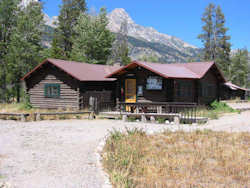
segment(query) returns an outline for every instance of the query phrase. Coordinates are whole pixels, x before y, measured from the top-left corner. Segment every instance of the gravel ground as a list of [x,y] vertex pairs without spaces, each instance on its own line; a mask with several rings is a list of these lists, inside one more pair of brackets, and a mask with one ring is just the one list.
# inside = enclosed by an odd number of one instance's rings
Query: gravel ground
[[242,109],[242,110],[246,109],[250,109],[250,102],[237,103],[231,102],[227,102],[227,103],[231,108],[236,109]]
[[134,123],[125,123],[121,121],[109,120],[79,120],[49,121],[33,122],[25,123],[10,121],[0,121],[0,154],[1,158],[0,175],[0,181],[10,182],[13,187],[24,188],[101,188],[105,180],[100,169],[97,165],[95,152],[98,145],[108,132],[114,128],[123,130],[126,127],[136,127],[145,129],[149,133],[159,132],[167,128],[173,130],[183,129],[186,131],[191,131],[198,128],[202,129],[204,128],[216,130],[231,131],[250,131],[250,111],[236,115],[223,117],[219,120],[214,120],[203,126],[183,126]]

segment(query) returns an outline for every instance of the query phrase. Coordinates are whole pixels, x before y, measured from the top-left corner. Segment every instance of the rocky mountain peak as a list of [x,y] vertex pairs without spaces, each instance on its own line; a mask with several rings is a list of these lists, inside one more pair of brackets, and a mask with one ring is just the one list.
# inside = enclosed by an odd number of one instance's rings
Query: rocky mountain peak
[[129,22],[133,22],[132,18],[131,18],[127,12],[126,13],[125,9],[121,8],[117,8],[113,10],[109,15],[112,17],[116,17],[118,19],[123,20],[127,20]]
[[160,43],[171,47],[176,49],[180,51],[184,50],[187,48],[191,48],[195,49],[196,47],[189,44],[185,42],[178,38],[165,34],[159,32],[155,29],[152,27],[146,27],[136,24],[126,11],[122,8],[118,8],[113,10],[110,14],[108,14],[109,23],[108,27],[111,31],[116,33],[119,32],[122,21],[123,22],[126,20],[128,24],[128,35],[135,38],[146,41],[151,42]]
[[22,0],[20,4],[22,5],[20,6],[26,7],[27,6],[32,2],[39,2],[39,0]]
[[127,21],[128,25],[130,24],[134,24],[134,22],[127,12],[126,13],[125,9],[121,8],[118,8],[114,9],[111,13],[110,12],[107,16],[109,20],[109,24],[110,23],[108,27],[109,27],[109,29],[113,32],[119,32],[121,24],[125,21]]

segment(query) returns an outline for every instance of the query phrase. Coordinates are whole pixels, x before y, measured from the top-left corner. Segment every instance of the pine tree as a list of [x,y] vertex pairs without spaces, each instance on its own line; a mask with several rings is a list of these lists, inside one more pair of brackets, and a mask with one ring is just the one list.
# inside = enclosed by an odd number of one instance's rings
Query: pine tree
[[108,21],[106,14],[106,9],[101,8],[99,15],[95,16],[91,16],[86,14],[81,14],[75,27],[74,26],[74,31],[77,35],[73,36],[73,47],[71,59],[77,61],[81,61],[96,64],[106,64],[109,57],[111,53],[112,45],[114,38],[113,34],[107,29]]
[[211,60],[215,61],[221,70],[222,70],[227,78],[229,74],[230,60],[231,45],[229,41],[231,37],[227,35],[228,28],[225,27],[225,17],[221,10],[220,6],[215,7],[215,5],[211,4],[209,4],[205,11],[203,15],[202,20],[204,24],[202,28],[203,31],[204,32],[197,37],[201,40],[204,45],[203,53],[204,55],[203,60],[207,61],[211,61]]
[[215,7],[213,4],[209,4],[204,13],[202,18],[202,22],[204,22],[204,24],[202,28],[203,32],[203,33],[198,36],[199,40],[200,38],[201,40],[204,45],[204,60],[214,60],[215,58],[215,52],[214,45],[215,47],[214,40],[214,29],[215,11]]
[[66,60],[70,58],[73,44],[72,39],[75,35],[75,33],[73,29],[77,22],[79,16],[86,11],[86,4],[85,0],[63,0],[63,4],[61,8],[59,17],[58,18],[57,28],[55,29],[51,50],[51,56],[55,58],[66,59]]
[[216,53],[215,60],[219,67],[225,75],[227,78],[229,75],[230,59],[231,45],[228,41],[230,40],[230,36],[227,36],[226,32],[228,31],[228,28],[225,27],[225,19],[224,15],[221,10],[220,6],[218,6],[216,10],[215,32],[214,41],[215,39],[215,51]]
[[17,23],[18,4],[20,3],[20,0],[1,0],[0,3],[0,101],[2,100],[6,101],[7,99],[7,75],[8,73],[7,68],[6,55],[8,51],[9,45],[11,40],[11,36],[14,29]]
[[6,59],[8,63],[8,72],[10,73],[9,80],[14,87],[16,93],[17,101],[20,102],[20,79],[35,66],[41,60],[40,53],[42,49],[42,37],[44,29],[44,25],[42,8],[42,4],[38,2],[31,2],[26,8],[22,8],[17,17],[17,25],[11,36],[11,40],[9,45],[8,54],[6,55]]
[[236,53],[234,54],[232,58],[232,62],[230,68],[230,81],[235,84],[243,87],[247,87],[248,83],[248,75],[250,71],[248,66],[248,53],[247,49],[242,49],[244,50],[238,49]]
[[111,60],[111,64],[118,63],[122,65],[126,65],[130,63],[131,61],[130,57],[129,56],[128,38],[128,25],[127,20],[124,20],[121,24],[120,30],[116,35],[116,39],[113,44],[112,51]]

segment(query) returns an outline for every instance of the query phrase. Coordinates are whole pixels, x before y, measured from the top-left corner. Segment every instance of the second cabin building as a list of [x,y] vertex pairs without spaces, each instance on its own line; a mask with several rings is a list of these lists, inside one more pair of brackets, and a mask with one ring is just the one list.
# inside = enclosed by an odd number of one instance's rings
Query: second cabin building
[[207,104],[217,99],[219,100],[221,94],[220,92],[221,86],[225,83],[225,79],[214,62],[183,63],[177,64],[166,64],[152,63],[135,61],[130,64],[115,71],[107,76],[107,78],[117,78],[118,91],[120,91],[117,95],[119,101],[128,102],[185,102],[185,103],[189,102],[201,104]]

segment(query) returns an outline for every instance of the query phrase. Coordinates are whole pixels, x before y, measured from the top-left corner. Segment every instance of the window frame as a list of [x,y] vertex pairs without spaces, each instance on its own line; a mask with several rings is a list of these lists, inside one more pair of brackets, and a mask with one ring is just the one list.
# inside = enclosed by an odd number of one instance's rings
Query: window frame
[[[52,83],[46,83],[44,86],[44,97],[47,98],[60,98],[61,92],[61,88],[60,84]],[[54,93],[50,91],[49,92],[50,88],[56,88],[57,90],[57,94],[52,94]]]
[[[163,78],[159,76],[149,75],[146,79],[146,90],[157,91],[162,91],[163,89]],[[152,86],[150,82],[150,79],[152,83],[152,80],[155,80],[155,84],[158,84],[159,88],[156,87],[158,86],[150,87],[151,86]]]

